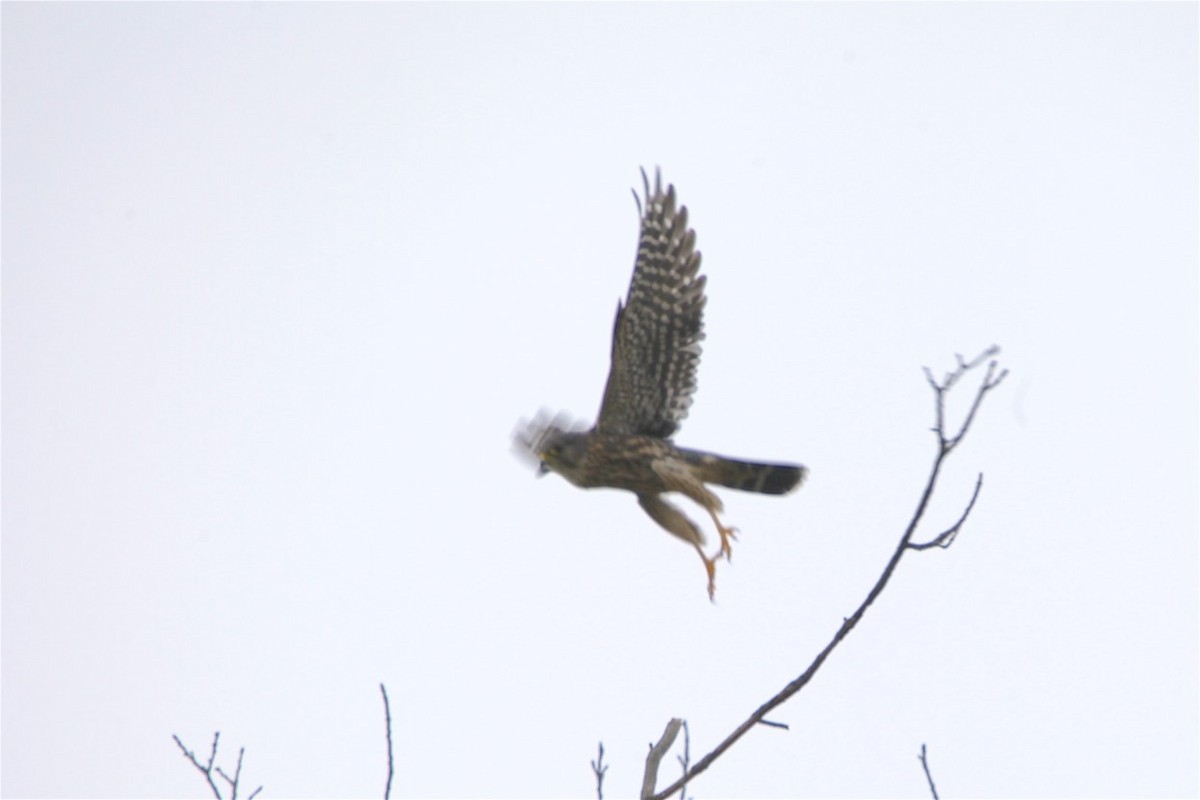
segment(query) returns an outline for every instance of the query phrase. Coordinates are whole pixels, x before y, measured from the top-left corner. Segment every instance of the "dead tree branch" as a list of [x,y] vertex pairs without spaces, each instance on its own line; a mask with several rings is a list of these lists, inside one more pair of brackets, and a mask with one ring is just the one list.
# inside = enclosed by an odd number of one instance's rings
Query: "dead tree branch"
[[[219,741],[219,730],[214,735],[209,757],[206,763],[202,764],[193,752],[185,746],[176,734],[171,736],[183,754],[205,777],[210,789],[217,800],[224,800],[221,792],[214,779],[214,775],[221,777],[229,786],[231,791],[230,800],[237,800],[240,777],[244,755],[244,747],[240,749],[234,774],[231,778],[221,767],[215,765]],[[248,800],[252,800],[261,792],[263,788],[260,784],[249,796]]]
[[[858,623],[886,586],[904,554],[909,550],[921,550],[936,546],[944,548],[950,545],[973,508],[982,486],[983,474],[978,476],[972,498],[956,522],[929,542],[913,544],[912,539],[927,510],[944,462],[969,431],[985,395],[1001,383],[1008,370],[997,371],[998,365],[994,358],[1000,350],[994,345],[969,362],[956,354],[957,366],[938,383],[928,368],[924,371],[935,396],[935,424],[933,431],[937,438],[937,451],[931,471],[914,513],[890,558],[876,582],[860,605],[842,624],[829,642],[802,673],[758,708],[710,752],[694,764],[683,776],[661,792],[654,794],[653,788],[660,752],[652,765],[657,749],[652,749],[647,761],[642,797],[665,800],[706,770],[709,766],[753,727],[759,724],[773,725],[765,720],[766,715],[792,697],[808,684],[832,652]],[[964,375],[986,361],[987,370],[964,420],[952,436],[946,432],[945,398]]]
[[[668,723],[661,738],[657,743],[650,746],[650,751],[647,757],[642,787],[640,797],[644,800],[648,800],[654,796],[654,787],[657,781],[657,772],[662,759],[672,746],[682,724],[681,719],[673,718]],[[685,779],[681,778],[678,782],[681,786]]]

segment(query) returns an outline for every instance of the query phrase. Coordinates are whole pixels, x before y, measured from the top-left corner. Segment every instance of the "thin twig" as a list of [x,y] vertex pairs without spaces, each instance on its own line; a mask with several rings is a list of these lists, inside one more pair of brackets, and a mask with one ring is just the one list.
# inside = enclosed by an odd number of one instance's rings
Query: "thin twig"
[[684,782],[680,788],[680,792],[679,796],[680,800],[686,800],[686,779],[690,763],[690,738],[687,721],[683,720],[682,725],[684,736],[683,754],[677,757],[682,769],[682,779]]
[[934,800],[939,800],[939,796],[930,771],[927,759],[926,745],[922,742],[919,758],[923,768],[933,799]]
[[[944,396],[965,373],[999,352],[999,348],[994,346],[969,362],[956,355],[957,368],[946,376],[939,384],[927,367],[924,372],[935,394],[936,425],[934,430],[938,438],[938,449],[925,487],[912,517],[880,576],[862,603],[842,624],[829,642],[802,673],[757,709],[709,753],[696,762],[684,777],[653,796],[653,800],[665,800],[706,769],[755,725],[762,724],[767,714],[785,702],[807,685],[831,653],[858,623],[886,586],[904,554],[908,549],[925,549],[921,547],[911,547],[911,541],[928,507],[945,459],[968,431],[985,394],[997,386],[1007,374],[1007,369],[996,375],[996,361],[991,362],[964,422],[954,437],[945,436]],[[982,482],[980,474],[975,495],[957,523],[932,541],[943,540],[947,546],[962,524],[973,506]],[[647,796],[643,784],[643,797]]]
[[983,476],[981,472],[977,478],[974,490],[971,499],[958,519],[953,525],[928,542],[922,543],[907,543],[909,548],[915,550],[925,550],[933,547],[948,548],[951,544],[972,510],[979,495],[983,481]]
[[651,745],[646,761],[645,769],[640,797],[644,800],[654,797],[664,797],[674,793],[683,785],[685,779],[681,779],[664,795],[654,796],[654,790],[657,780],[657,773],[661,760],[669,750],[678,734],[682,721],[677,718],[672,718],[668,723],[660,740],[655,744]]
[[603,743],[599,741],[597,759],[590,761],[596,783],[597,800],[603,800],[603,782],[608,766],[603,764],[604,750]]
[[237,800],[237,793],[242,763],[244,755],[244,747],[239,749],[239,754],[234,776],[232,779],[218,766],[216,769],[217,774],[225,780],[231,786],[231,800]]
[[380,686],[385,712],[385,717],[388,765],[387,779],[385,789],[384,800],[390,799],[390,793],[394,770],[392,733],[391,724],[390,707],[385,685],[381,682]]

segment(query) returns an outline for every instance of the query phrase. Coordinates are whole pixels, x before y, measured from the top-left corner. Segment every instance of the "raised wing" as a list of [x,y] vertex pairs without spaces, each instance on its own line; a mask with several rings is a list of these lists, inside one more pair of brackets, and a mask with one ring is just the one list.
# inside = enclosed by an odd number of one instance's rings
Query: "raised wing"
[[698,274],[702,254],[695,250],[695,232],[688,228],[686,207],[676,208],[675,188],[670,184],[664,194],[657,168],[653,193],[643,168],[645,206],[638,202],[642,214],[640,239],[627,301],[618,305],[614,329],[610,371],[596,426],[600,432],[647,435],[665,439],[673,435],[687,414],[696,386],[696,372],[702,348],[705,277]]

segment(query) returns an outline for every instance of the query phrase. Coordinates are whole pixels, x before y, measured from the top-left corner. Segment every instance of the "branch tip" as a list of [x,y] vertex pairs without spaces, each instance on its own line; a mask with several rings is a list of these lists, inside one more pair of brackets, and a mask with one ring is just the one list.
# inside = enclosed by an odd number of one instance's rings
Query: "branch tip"
[[921,751],[918,757],[921,764],[931,792],[933,800],[940,800],[928,765],[926,749],[926,745],[922,742]]

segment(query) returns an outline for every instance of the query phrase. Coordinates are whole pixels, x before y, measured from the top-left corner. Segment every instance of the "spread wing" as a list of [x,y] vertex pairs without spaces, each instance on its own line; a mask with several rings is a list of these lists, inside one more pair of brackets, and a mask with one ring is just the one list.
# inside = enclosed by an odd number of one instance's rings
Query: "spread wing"
[[695,250],[695,232],[688,227],[686,206],[676,209],[675,189],[670,184],[664,194],[658,169],[652,193],[646,173],[642,170],[645,198],[642,210],[640,239],[628,295],[624,303],[618,305],[614,328],[610,371],[596,426],[600,432],[647,435],[665,439],[673,435],[687,414],[696,386],[696,373],[701,351],[705,277],[698,274],[702,254]]

